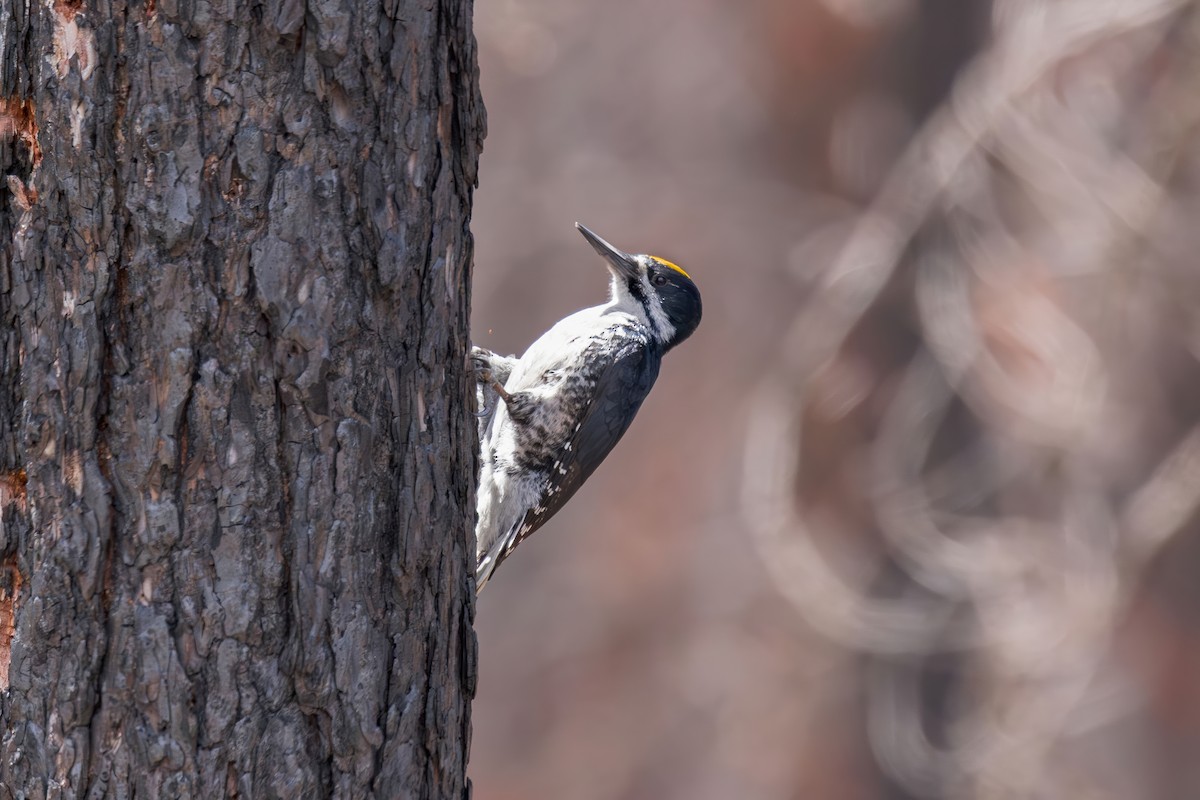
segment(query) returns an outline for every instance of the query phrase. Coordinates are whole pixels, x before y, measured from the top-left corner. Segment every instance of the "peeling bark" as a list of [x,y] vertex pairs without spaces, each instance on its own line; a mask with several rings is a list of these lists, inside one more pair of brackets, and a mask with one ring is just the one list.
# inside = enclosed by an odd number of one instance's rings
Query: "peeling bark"
[[0,798],[463,797],[475,663],[472,584],[474,438],[466,363],[472,242],[467,227],[484,124],[469,0],[207,2],[203,0],[19,0],[0,8],[0,318],[0,646],[6,605],[13,629],[6,691],[0,692]]

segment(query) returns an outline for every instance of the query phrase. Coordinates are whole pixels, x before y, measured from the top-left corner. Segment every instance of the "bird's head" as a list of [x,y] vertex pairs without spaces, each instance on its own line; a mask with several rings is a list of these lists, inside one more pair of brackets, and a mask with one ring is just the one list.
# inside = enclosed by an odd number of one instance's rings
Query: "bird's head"
[[616,248],[583,225],[575,223],[580,232],[606,260],[612,276],[612,288],[614,299],[640,305],[643,313],[665,351],[682,342],[694,332],[701,320],[702,308],[700,293],[689,275],[677,265],[656,256],[630,254]]

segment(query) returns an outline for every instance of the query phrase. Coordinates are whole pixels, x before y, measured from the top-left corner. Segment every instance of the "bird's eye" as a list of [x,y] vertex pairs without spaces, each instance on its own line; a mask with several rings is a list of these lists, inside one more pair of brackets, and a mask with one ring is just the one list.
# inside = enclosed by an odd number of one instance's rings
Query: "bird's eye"
[[652,276],[651,281],[654,286],[659,287],[665,286],[668,282],[668,278],[664,274],[659,273]]

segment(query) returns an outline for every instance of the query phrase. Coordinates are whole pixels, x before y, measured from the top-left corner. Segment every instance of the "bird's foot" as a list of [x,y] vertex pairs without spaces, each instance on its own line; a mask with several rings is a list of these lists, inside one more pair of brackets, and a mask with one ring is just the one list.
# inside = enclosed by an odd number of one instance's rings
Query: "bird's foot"
[[[504,387],[502,383],[498,378],[506,379],[511,370],[506,363],[508,360],[483,348],[473,347],[470,356],[472,368],[474,372],[476,381],[483,389],[481,396],[486,399],[488,395],[488,388],[507,403],[512,400],[512,396]],[[494,411],[495,403],[484,402],[482,409],[475,414],[479,417],[487,417]],[[496,375],[496,366],[503,370],[503,375]]]
[[489,396],[488,389],[492,388],[496,382],[491,371],[490,352],[481,348],[473,347],[469,357],[469,364],[478,385],[477,402],[478,410],[474,412],[476,417],[485,418],[492,414],[496,405],[495,399]]
[[[473,345],[470,356],[476,381],[482,386],[495,392],[505,403],[513,420],[524,425],[531,420],[536,408],[537,398],[525,392],[508,392],[503,384],[508,379],[517,360],[513,357],[500,356],[484,348]],[[489,407],[486,411],[479,412],[480,417],[492,412]]]
[[497,382],[502,384],[506,382],[517,362],[516,358],[511,356],[505,357],[481,347],[473,346],[471,350],[470,357],[477,381],[486,385]]
[[500,382],[496,380],[490,371],[485,369],[476,372],[477,380],[479,383],[491,389],[501,398],[508,402],[512,399],[512,395],[506,390]]
[[481,391],[478,396],[480,399],[478,403],[479,410],[474,412],[475,416],[481,418],[487,418],[492,414],[496,406],[496,402],[488,402],[487,392]]

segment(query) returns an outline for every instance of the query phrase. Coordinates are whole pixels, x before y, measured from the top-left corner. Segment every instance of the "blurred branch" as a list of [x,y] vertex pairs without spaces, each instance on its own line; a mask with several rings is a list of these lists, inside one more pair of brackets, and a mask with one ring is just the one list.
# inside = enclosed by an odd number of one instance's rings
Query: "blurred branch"
[[872,599],[864,586],[839,573],[817,549],[811,537],[810,526],[796,510],[791,498],[798,456],[793,443],[798,432],[794,423],[794,410],[788,399],[767,389],[756,400],[746,444],[752,457],[747,459],[742,498],[744,513],[755,535],[766,566],[780,591],[822,632],[850,646],[876,652],[901,654],[927,651],[936,642],[956,638],[951,627],[952,610],[935,603]]
[[[1165,241],[1196,241],[1188,213],[1197,188],[1178,176],[1196,165],[1195,139],[1200,123],[1200,8],[1187,0],[998,2],[993,44],[960,76],[950,101],[923,126],[793,322],[778,370],[764,378],[752,404],[742,494],[743,511],[768,572],[782,594],[820,631],[869,657],[868,728],[879,763],[916,795],[963,798],[1080,796],[1119,797],[1121,788],[1069,770],[1058,756],[1063,744],[1130,709],[1130,697],[1113,691],[1109,663],[1114,637],[1149,561],[1200,510],[1200,411],[1193,406],[1172,418],[1151,402],[1172,392],[1175,376],[1145,363],[1159,339],[1178,347],[1181,334],[1163,319],[1172,297],[1098,280],[1169,263]],[[901,569],[907,583],[883,596],[877,568],[837,568],[813,536],[864,525],[852,491],[838,514],[802,501],[811,393],[821,371],[854,351],[856,330],[886,328],[876,308],[910,311],[918,344],[906,363],[876,363],[872,393],[843,425],[865,436],[867,524],[881,549],[875,560]],[[931,658],[951,653],[972,683],[957,705],[937,710],[936,731],[920,685]],[[1188,297],[1200,296],[1194,262],[1160,269]],[[1175,426],[1183,432],[1168,454],[1154,454],[1144,431]],[[1114,308],[1138,319],[1136,342],[1113,327]],[[1131,472],[1159,463],[1126,502]]]
[[809,307],[799,315],[787,339],[787,351],[798,375],[808,375],[832,356],[889,279],[909,242],[952,187],[958,189],[966,163],[984,147],[999,126],[1013,117],[1015,102],[1054,67],[1103,41],[1147,28],[1189,4],[1188,0],[1070,0],[1050,4],[1032,0],[1015,4],[1007,30],[997,31],[997,43],[968,69],[956,86],[951,104],[935,113],[912,142],[871,206],[867,209],[840,255],[825,273]]
[[1200,429],[1196,426],[1158,466],[1147,481],[1132,497],[1121,514],[1121,527],[1125,534],[1125,543],[1128,567],[1135,572],[1144,566],[1157,551],[1191,519],[1195,516],[1200,506]]

